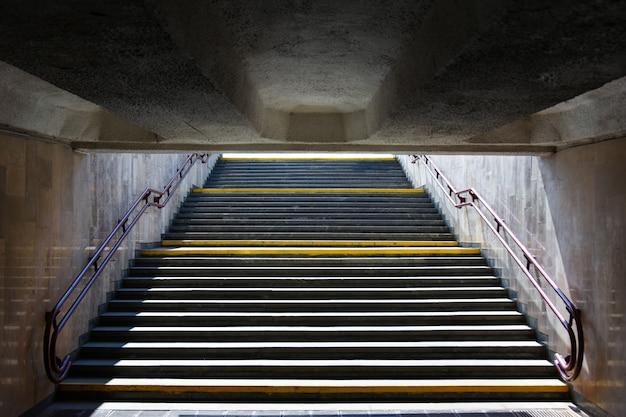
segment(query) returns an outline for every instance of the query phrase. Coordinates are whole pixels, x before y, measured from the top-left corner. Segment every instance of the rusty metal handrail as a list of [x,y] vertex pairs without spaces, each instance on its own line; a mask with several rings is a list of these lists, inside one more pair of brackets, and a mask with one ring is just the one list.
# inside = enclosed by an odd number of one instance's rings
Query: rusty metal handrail
[[[472,188],[458,191],[436,166],[428,156],[422,155],[412,155],[412,163],[420,161],[435,180],[449,200],[456,208],[473,207],[489,228],[495,235],[518,266],[536,289],[544,301],[553,312],[568,333],[570,341],[570,353],[564,356],[556,352],[554,364],[563,379],[570,382],[576,379],[581,371],[584,353],[584,339],[581,318],[581,312],[563,292],[549,275],[543,267],[515,235],[502,218],[498,216],[492,208],[478,192]],[[550,299],[530,270],[531,264],[562,300],[569,315],[568,320]],[[521,251],[526,261],[525,265],[517,255],[501,234],[503,230]],[[493,219],[495,226],[490,222],[488,217],[475,202],[479,202]],[[454,196],[458,201],[454,201]]]
[[[71,365],[71,357],[69,353],[62,359],[56,355],[56,347],[58,336],[79,304],[128,234],[148,207],[163,208],[169,201],[195,162],[199,160],[203,163],[207,162],[209,154],[190,154],[161,192],[150,188],[145,189],[122,217],[112,231],[105,239],[51,311],[45,313],[46,325],[44,335],[44,363],[47,376],[54,383],[61,383],[66,377]],[[93,266],[94,272],[88,279],[83,288],[63,316],[58,318],[62,308],[74,292],[85,279],[88,272]],[[122,232],[100,264],[98,263],[109,244],[120,231]]]

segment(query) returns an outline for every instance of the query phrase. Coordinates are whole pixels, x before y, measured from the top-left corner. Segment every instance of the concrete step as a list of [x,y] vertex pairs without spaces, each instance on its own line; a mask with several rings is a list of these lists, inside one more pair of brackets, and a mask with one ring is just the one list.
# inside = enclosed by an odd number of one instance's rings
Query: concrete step
[[455,237],[448,231],[442,232],[422,232],[407,228],[399,232],[374,232],[366,230],[348,231],[295,231],[290,230],[284,231],[251,231],[244,227],[240,228],[232,228],[227,231],[220,231],[212,230],[209,232],[189,231],[169,232],[162,234],[163,240],[201,240],[205,239],[226,240],[341,240],[349,241],[354,240],[362,241],[363,240],[371,240],[378,241],[385,238],[393,241],[412,240],[449,241]]
[[298,288],[260,287],[256,288],[219,287],[215,288],[120,288],[115,293],[115,297],[120,300],[124,299],[165,300],[169,299],[186,300],[286,300],[320,300],[345,299],[368,300],[407,299],[419,300],[436,298],[440,299],[497,298],[504,298],[508,296],[507,290],[501,287],[423,288],[394,288],[390,287],[378,288],[336,288]]
[[330,175],[334,178],[341,178],[347,175],[356,175],[362,178],[367,176],[378,177],[381,173],[402,174],[396,161],[334,161],[330,160],[318,161],[303,160],[291,161],[270,161],[266,160],[254,161],[250,160],[242,161],[228,159],[218,161],[209,180],[216,175],[227,173],[238,173],[255,177],[270,175],[286,177],[293,177],[302,176],[306,178],[313,176]]
[[481,401],[570,401],[568,385],[556,379],[513,379],[509,378],[413,380],[391,379],[336,380],[332,379],[280,379],[192,379],[163,378],[153,379],[129,378],[107,378],[70,378],[59,386],[58,393],[61,399],[78,399],[85,400],[106,398],[125,401],[150,399],[164,401],[184,401],[241,402],[258,401],[283,402],[308,401],[317,403],[332,402],[348,403],[363,402],[407,402],[426,401],[430,403],[442,401],[472,402]]
[[81,359],[74,362],[71,371],[73,377],[118,377],[153,378],[161,377],[174,378],[202,378],[210,375],[215,378],[253,378],[336,379],[381,379],[394,374],[394,378],[409,379],[464,378],[556,378],[556,371],[551,363],[546,360],[524,359],[446,359],[442,360],[356,359],[343,359],[325,360],[309,359],[303,360],[287,359],[210,359],[116,359],[112,360],[100,359]]
[[441,226],[446,224],[438,215],[431,215],[423,216],[418,219],[407,216],[404,218],[398,218],[387,216],[383,218],[379,215],[361,216],[339,215],[335,214],[327,216],[313,215],[314,214],[307,215],[300,213],[289,214],[284,213],[271,216],[261,213],[257,213],[250,215],[238,215],[230,213],[212,217],[205,217],[198,215],[191,218],[183,218],[179,217],[172,222],[171,226],[178,226],[182,227],[190,225],[223,225],[247,223],[251,222],[259,226],[268,224],[273,225],[279,224],[289,226],[303,226],[308,225],[314,228],[322,226],[342,225],[349,226],[361,226],[367,228],[374,226],[380,227],[385,225],[410,227],[415,226]]
[[[211,174],[210,180],[219,179],[225,177],[235,177],[256,179],[260,177],[265,178],[270,177],[279,179],[306,178],[314,180],[321,178],[328,180],[338,179],[343,180],[347,178],[356,180],[365,177],[386,178],[388,177],[400,179],[406,181],[406,176],[394,166],[379,167],[370,167],[365,170],[360,167],[358,168],[333,164],[325,165],[323,169],[321,165],[314,169],[299,167],[293,165],[275,165],[264,167],[257,167],[254,169],[249,169],[249,165],[237,167],[233,167],[221,164],[217,164]],[[289,170],[276,171],[277,167]]]
[[435,241],[407,240],[401,241],[383,240],[379,241],[337,240],[304,240],[300,241],[294,240],[162,240],[162,247],[191,247],[195,248],[216,247],[323,247],[336,248],[340,247],[349,248],[358,248],[362,247],[371,248],[378,247],[387,248],[392,247],[429,248],[435,250],[443,248],[462,248],[455,240],[443,241]]
[[[412,256],[408,254],[404,256],[390,255],[377,255],[378,251],[373,251],[371,256],[360,256],[359,252],[366,251],[342,249],[334,252],[334,256],[315,255],[319,252],[314,249],[302,255],[300,250],[295,250],[293,255],[286,255],[280,256],[271,254],[282,251],[278,249],[266,250],[256,248],[248,257],[240,254],[245,251],[228,250],[220,251],[223,255],[208,256],[149,256],[135,258],[132,262],[132,267],[166,267],[172,269],[179,268],[183,270],[196,267],[208,268],[212,267],[263,268],[269,267],[278,268],[295,268],[304,267],[312,269],[317,268],[336,267],[340,270],[352,268],[371,268],[383,273],[391,267],[397,269],[402,268],[413,269],[423,267],[449,269],[455,268],[459,269],[468,268],[468,276],[472,267],[487,267],[484,257],[472,255],[459,255],[449,256],[444,254],[437,256]],[[342,257],[344,251],[348,254]],[[228,257],[228,252],[234,253]]]
[[[198,211],[182,212],[173,220],[173,224],[186,224],[203,223],[227,220],[265,221],[266,222],[287,219],[294,221],[297,220],[311,220],[318,219],[328,221],[346,221],[350,220],[367,221],[378,221],[381,217],[381,212],[362,213],[356,214],[343,211],[339,212],[335,211],[330,211],[323,213],[311,211],[293,210],[289,211],[285,210],[271,212],[255,210],[250,210],[246,212],[231,211],[225,212],[222,208],[212,212],[206,211]],[[385,217],[396,222],[412,222],[426,220],[440,220],[441,216],[437,213],[385,213]]]
[[277,206],[269,207],[263,205],[230,207],[223,205],[215,205],[187,204],[180,209],[176,219],[205,218],[218,218],[224,216],[253,218],[258,217],[274,218],[281,215],[290,216],[341,218],[347,218],[356,217],[360,218],[383,217],[403,219],[440,219],[441,215],[435,208],[425,207],[414,209],[409,208],[375,207],[364,209],[345,207],[323,207],[319,208],[311,207],[286,206],[282,207]]
[[319,178],[323,178],[327,180],[343,180],[347,178],[356,180],[366,177],[383,178],[390,177],[400,179],[406,181],[406,177],[402,171],[393,166],[372,166],[365,168],[334,164],[320,165],[314,169],[299,166],[276,164],[271,165],[251,167],[250,165],[230,166],[217,163],[212,173],[209,181],[226,177],[236,177],[256,179],[260,177],[265,178],[269,177],[278,179],[282,178],[288,180],[294,178],[300,179],[301,178],[315,180]]
[[309,300],[295,299],[265,300],[238,299],[224,300],[184,300],[180,299],[158,300],[134,300],[114,299],[109,302],[109,311],[115,311],[214,311],[271,312],[337,312],[364,312],[397,311],[405,312],[436,311],[469,311],[514,310],[516,306],[515,302],[507,298],[463,299],[426,299],[418,300],[412,299],[405,299],[367,300],[356,299]]
[[499,311],[492,311],[460,312],[455,311],[435,312],[398,312],[394,311],[364,312],[209,312],[185,312],[181,311],[153,312],[142,311],[138,312],[106,312],[101,314],[99,318],[99,325],[105,327],[118,326],[174,326],[178,325],[189,326],[232,326],[244,323],[256,326],[291,326],[295,325],[310,326],[380,326],[389,325],[412,326],[445,325],[525,325],[525,317],[518,312],[509,310]]
[[201,233],[212,237],[218,233],[240,233],[244,229],[249,236],[255,233],[264,233],[270,236],[276,236],[282,233],[288,233],[292,235],[306,233],[327,239],[334,234],[354,233],[358,235],[366,233],[388,234],[403,233],[411,239],[424,234],[447,234],[448,240],[450,235],[447,227],[439,221],[433,224],[415,225],[399,224],[401,225],[375,224],[365,226],[361,224],[321,224],[306,223],[286,224],[281,223],[273,224],[254,224],[242,226],[241,224],[231,224],[191,225],[171,225],[168,233],[192,232]]
[[454,340],[459,341],[534,340],[535,334],[527,325],[466,325],[446,326],[442,325],[426,326],[251,326],[153,326],[98,326],[91,331],[92,341],[100,341],[189,342],[242,342],[251,341],[264,342],[344,341],[439,341]]
[[444,341],[422,342],[378,342],[367,341],[363,342],[249,342],[231,343],[197,342],[88,342],[81,347],[81,357],[87,359],[202,359],[206,358],[240,360],[251,358],[276,360],[281,359],[317,360],[342,359],[396,359],[409,360],[417,358],[442,360],[452,357],[459,359],[545,359],[545,347],[534,341]]
[[254,179],[270,177],[291,179],[294,178],[326,178],[331,180],[336,179],[342,180],[348,177],[352,179],[367,178],[367,177],[378,178],[381,176],[388,176],[398,178],[406,181],[406,177],[401,170],[398,170],[396,166],[391,165],[383,166],[379,165],[361,166],[342,164],[326,163],[311,167],[293,164],[268,164],[254,166],[250,164],[232,165],[232,161],[226,164],[222,164],[218,162],[211,174],[209,181],[224,176],[231,176],[248,177]]
[[249,196],[263,196],[265,197],[277,195],[291,196],[310,195],[329,195],[344,196],[355,195],[362,198],[377,195],[390,195],[394,196],[403,195],[416,195],[423,194],[425,191],[421,189],[414,189],[410,187],[391,188],[387,187],[377,187],[374,181],[371,187],[365,187],[361,184],[355,187],[336,187],[331,184],[327,187],[289,187],[285,186],[281,187],[262,187],[258,186],[227,188],[218,187],[198,188],[192,188],[192,192],[207,195],[215,194],[226,195],[232,195],[245,194]]
[[332,187],[341,188],[342,186],[349,187],[356,187],[360,186],[365,188],[371,187],[374,182],[378,188],[386,185],[390,188],[406,188],[410,187],[406,177],[396,172],[374,172],[365,177],[359,173],[343,172],[329,172],[325,174],[316,173],[314,174],[303,172],[299,175],[293,175],[285,176],[284,174],[267,172],[262,173],[228,172],[218,170],[217,172],[212,172],[211,179],[205,183],[205,187],[219,187],[228,184],[251,184],[257,187],[267,185],[271,187],[276,187],[282,184],[291,186],[298,185],[304,187]]
[[180,402],[175,400],[150,403],[128,400],[104,402],[94,401],[81,402],[65,401],[56,402],[49,406],[40,417],[93,416],[105,415],[109,417],[134,416],[138,414],[142,417],[200,416],[205,417],[245,416],[318,417],[374,416],[381,417],[417,416],[424,417],[536,417],[592,417],[570,401],[550,401],[534,400],[526,398],[525,401],[490,401],[459,402],[442,400],[435,403],[426,401],[378,402],[304,402],[300,401],[286,402],[259,401],[247,402],[236,401],[224,402],[190,401]]
[[[250,165],[230,166],[230,162],[226,165],[218,163],[215,167],[211,174],[211,179],[220,178],[224,176],[235,176],[249,178],[267,177],[284,178],[291,178],[304,176],[306,178],[344,179],[348,177],[357,179],[366,176],[374,176],[378,178],[382,176],[387,176],[402,179],[406,181],[406,177],[403,172],[393,165],[385,166],[370,166],[366,168],[335,164],[321,165],[313,169],[292,164],[288,165],[280,165],[276,164],[263,167],[256,167],[251,170]],[[283,171],[276,171],[277,167],[283,168]],[[332,168],[331,172],[328,168]]]
[[[301,188],[277,189],[273,192],[271,188],[239,188],[229,189],[195,188],[186,197],[185,204],[196,203],[239,206],[232,203],[262,203],[270,206],[279,205],[284,205],[288,206],[293,204],[319,206],[343,204],[349,207],[355,207],[360,204],[377,207],[382,206],[386,203],[391,207],[403,208],[408,207],[436,207],[425,190],[403,189],[399,193],[393,190],[376,188],[366,189],[355,188],[351,189],[325,189],[321,188],[311,189]],[[295,190],[303,190],[299,192]]]
[[219,311],[232,312],[236,311],[249,312],[359,312],[399,311],[403,312],[412,311],[416,312],[425,311],[480,311],[503,310],[514,310],[518,307],[515,302],[508,298],[487,298],[483,299],[425,299],[421,300],[409,299],[366,300],[346,299],[320,300],[285,299],[281,300],[181,300],[177,299],[163,300],[125,300],[117,299],[111,300],[108,304],[109,311],[186,311],[201,311],[214,312]]
[[383,188],[411,188],[411,186],[406,180],[406,178],[398,178],[397,176],[381,175],[374,181],[370,178],[360,178],[357,176],[349,176],[339,179],[330,176],[322,177],[321,176],[305,178],[285,178],[277,175],[273,176],[269,176],[261,179],[243,175],[236,176],[232,175],[218,174],[205,184],[205,188],[235,188],[260,187],[277,188],[281,187],[298,188],[324,188],[328,187],[339,188],[358,188],[356,187],[369,188],[375,181],[376,187]]
[[120,284],[125,288],[178,288],[182,287],[193,288],[211,287],[216,288],[230,287],[247,288],[256,288],[266,286],[284,288],[349,288],[355,286],[379,288],[390,287],[402,288],[409,287],[437,287],[441,288],[456,287],[477,287],[481,286],[500,287],[500,280],[493,276],[440,276],[430,277],[426,276],[404,277],[385,277],[384,279],[374,276],[332,277],[303,277],[297,276],[271,277],[261,276],[229,277],[187,277],[183,276],[165,277],[155,277],[151,276],[139,277],[125,277]]
[[245,194],[226,193],[222,196],[215,193],[194,193],[188,197],[181,208],[181,212],[209,210],[216,210],[222,208],[231,209],[235,212],[243,212],[256,209],[266,212],[285,210],[283,211],[321,212],[319,213],[335,212],[339,209],[355,213],[378,213],[385,212],[389,214],[398,213],[438,213],[437,209],[430,200],[422,198],[415,198],[402,200],[391,197],[386,199],[384,197],[355,199],[348,200],[338,198],[338,196],[323,198],[318,196],[307,198],[288,197],[284,195],[260,195],[256,197]]
[[178,257],[184,258],[224,256],[269,256],[278,257],[287,256],[291,257],[295,256],[304,257],[313,256],[317,258],[324,257],[348,257],[352,258],[366,256],[383,257],[392,256],[397,257],[401,256],[442,258],[451,256],[458,257],[468,257],[472,259],[480,256],[480,250],[476,248],[454,247],[397,246],[322,246],[318,245],[312,246],[292,246],[288,245],[276,246],[269,246],[254,245],[250,246],[203,246],[199,247],[183,246],[178,247],[164,246],[140,251],[142,257],[161,257],[165,258]]
[[[356,181],[348,179],[341,181],[333,181],[321,179],[317,181],[305,180],[288,180],[272,179],[264,179],[259,181],[240,179],[223,179],[207,183],[202,190],[210,189],[219,190],[248,189],[252,188],[257,189],[269,189],[273,190],[280,189],[326,189],[330,188],[341,189],[353,189],[357,188],[370,189],[375,181],[367,180],[360,180]],[[396,190],[401,189],[411,189],[411,185],[404,181],[383,178],[376,182],[376,188],[387,188]]]
[[[361,262],[358,266],[332,265],[332,259],[324,261],[323,265],[317,266],[301,266],[297,267],[286,265],[272,265],[270,261],[266,266],[253,266],[243,265],[239,267],[227,266],[213,266],[209,268],[207,264],[203,266],[136,266],[129,268],[128,275],[133,277],[144,276],[163,277],[167,276],[174,277],[181,276],[192,277],[228,277],[257,276],[268,275],[273,277],[278,276],[327,277],[376,276],[382,278],[392,277],[439,276],[477,276],[494,275],[490,267],[483,265],[460,266],[456,265],[426,266],[377,266]],[[230,258],[222,258],[224,263]]]

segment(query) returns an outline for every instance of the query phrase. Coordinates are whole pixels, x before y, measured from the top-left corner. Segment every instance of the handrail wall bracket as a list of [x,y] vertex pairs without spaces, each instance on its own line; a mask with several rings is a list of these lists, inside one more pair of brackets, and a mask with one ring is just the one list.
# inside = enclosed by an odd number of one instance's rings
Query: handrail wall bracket
[[[567,332],[570,343],[570,352],[565,355],[555,353],[554,364],[562,378],[567,381],[573,381],[579,376],[582,366],[584,355],[584,338],[581,317],[581,312],[556,284],[536,258],[521,242],[504,221],[474,188],[458,191],[427,155],[411,155],[414,164],[418,161],[422,163],[428,173],[433,177],[435,182],[454,206],[459,209],[470,206],[474,209],[487,226],[493,233],[536,290]],[[531,267],[549,285],[562,301],[569,315],[567,319],[552,300],[548,296],[531,270]],[[526,262],[522,261],[503,236],[508,237],[523,255]],[[490,214],[485,214],[480,205]],[[468,201],[467,195],[471,196],[471,201]],[[493,219],[493,223],[489,221],[489,217]]]
[[[159,209],[165,207],[196,161],[207,162],[210,154],[200,154],[196,153],[188,156],[162,191],[146,188],[134,202],[124,215],[120,219],[115,227],[91,256],[89,260],[53,308],[45,314],[46,326],[45,325],[43,350],[44,356],[44,364],[47,376],[54,383],[60,383],[66,378],[72,362],[69,354],[62,359],[57,356],[56,351],[59,334],[65,326],[71,316],[124,240],[148,207],[155,207]],[[64,306],[71,298],[75,299],[62,315]],[[84,282],[83,289],[73,298],[73,296]],[[88,272],[93,267],[93,274],[88,277]],[[105,252],[107,252],[101,263],[98,263]],[[115,235],[119,235],[115,241]]]

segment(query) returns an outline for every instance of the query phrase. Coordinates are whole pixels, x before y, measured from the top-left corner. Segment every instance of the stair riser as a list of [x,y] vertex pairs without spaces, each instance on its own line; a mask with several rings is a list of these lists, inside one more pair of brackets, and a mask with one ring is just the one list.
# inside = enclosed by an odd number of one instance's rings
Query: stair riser
[[191,218],[179,218],[173,222],[171,227],[181,228],[191,226],[209,226],[218,227],[222,225],[234,225],[255,223],[255,227],[266,224],[274,226],[278,223],[282,226],[294,226],[303,227],[307,226],[315,229],[319,227],[330,227],[335,225],[348,226],[357,226],[367,228],[371,226],[381,227],[386,226],[402,226],[406,227],[423,226],[445,226],[444,222],[439,219],[434,215],[425,215],[422,219],[411,216],[401,216],[391,219],[381,219],[378,215],[364,216],[316,216],[297,213],[278,213],[273,215],[261,214],[237,215],[217,215],[213,218],[198,216]]
[[256,192],[252,187],[245,192],[233,192],[226,189],[222,190],[214,189],[208,192],[201,191],[189,193],[183,204],[201,203],[210,205],[215,204],[221,205],[225,204],[237,207],[239,203],[256,203],[260,206],[267,207],[278,205],[292,205],[304,206],[309,205],[319,207],[344,205],[349,208],[362,207],[366,210],[373,207],[384,207],[386,203],[389,208],[408,208],[425,207],[436,208],[435,204],[426,193],[405,192],[401,193],[385,192],[372,193],[346,192],[322,192],[318,188],[317,192],[303,192],[283,190],[279,192],[272,192],[267,190]]
[[163,377],[170,378],[205,378],[209,375],[213,378],[242,378],[263,379],[267,378],[276,379],[290,378],[301,379],[356,379],[371,378],[382,379],[387,378],[392,374],[394,378],[411,379],[427,379],[444,378],[448,379],[481,378],[549,378],[557,376],[552,366],[537,367],[479,367],[465,366],[461,367],[439,366],[434,367],[424,366],[415,367],[405,366],[400,367],[394,366],[361,367],[347,366],[307,366],[303,367],[293,366],[278,367],[268,366],[247,366],[243,367],[229,366],[158,366],[154,367],[146,366],[117,366],[113,367],[101,366],[82,366],[77,363],[72,366],[72,377],[106,377],[153,378]]
[[[279,177],[269,178],[265,178],[262,180],[256,180],[248,176],[223,176],[215,179],[206,185],[211,188],[246,188],[250,187],[261,188],[325,188],[329,187],[338,188],[371,188],[373,183],[372,179],[366,179],[354,177],[343,178],[340,180],[334,180],[328,177],[324,178],[298,179],[284,179]],[[410,188],[406,180],[383,176],[376,179],[376,188],[400,189],[406,189]]]
[[454,239],[453,235],[449,233],[419,233],[412,230],[406,230],[402,233],[380,233],[364,231],[360,232],[341,233],[301,232],[260,232],[240,231],[221,232],[213,231],[209,233],[195,232],[170,232],[163,234],[163,239],[168,240],[190,240],[205,239],[209,238],[213,240],[321,240],[329,240],[358,241],[369,240],[378,241],[387,239],[393,241],[413,241],[417,240],[426,241],[449,241]]
[[131,300],[112,300],[109,304],[109,311],[116,312],[140,311],[155,312],[241,312],[382,312],[386,311],[403,312],[472,311],[500,311],[504,310],[515,311],[517,306],[513,301],[489,300],[489,302],[453,301],[429,302],[430,301],[419,302],[371,303],[366,302],[350,303],[333,302],[305,303],[297,301],[271,302],[258,301],[246,302],[231,302],[227,303],[218,301],[212,302],[208,301],[200,302],[189,301],[185,302],[178,300],[171,302],[154,301],[147,303]]
[[343,257],[339,254],[332,256],[294,255],[290,256],[258,255],[257,254],[246,256],[237,255],[227,256],[222,255],[157,257],[143,256],[132,261],[132,265],[137,267],[148,266],[156,267],[163,266],[171,268],[180,267],[235,267],[239,268],[244,266],[263,267],[288,267],[299,268],[303,267],[312,268],[319,266],[333,266],[358,268],[359,267],[365,268],[372,267],[384,271],[384,266],[392,266],[396,268],[405,266],[412,268],[421,266],[434,268],[440,266],[446,267],[450,266],[461,270],[466,267],[486,267],[485,258],[474,256],[464,256],[460,255],[450,256],[443,255],[439,256],[418,257],[413,255],[401,256],[373,256],[367,257],[353,256]]
[[372,202],[366,201],[355,201],[348,204],[339,201],[335,202],[326,200],[322,201],[296,201],[276,198],[267,201],[247,199],[239,201],[230,199],[224,200],[213,198],[186,200],[175,218],[182,218],[195,217],[196,213],[200,218],[204,214],[220,214],[230,215],[251,214],[267,215],[282,213],[302,214],[314,216],[347,217],[388,216],[392,218],[399,216],[416,219],[429,218],[442,219],[441,214],[435,206],[425,201],[408,204],[386,200]]
[[[440,223],[432,226],[424,225],[417,226],[415,225],[403,224],[396,226],[384,224],[374,225],[365,225],[361,224],[353,225],[346,225],[338,224],[334,225],[318,224],[313,223],[309,224],[299,224],[287,225],[282,223],[268,225],[248,224],[245,226],[245,230],[250,233],[270,232],[273,233],[307,233],[315,233],[319,235],[325,235],[328,233],[363,233],[365,229],[369,233],[380,233],[384,234],[393,233],[411,233],[411,235],[427,233],[448,233],[447,226]],[[170,228],[170,233],[181,232],[202,232],[212,237],[213,233],[238,232],[241,228],[241,225],[234,224],[226,225],[222,223],[213,225],[188,225],[182,226],[172,225]]]
[[492,268],[479,266],[469,267],[401,267],[397,268],[367,267],[311,267],[298,269],[287,267],[276,267],[268,266],[264,268],[250,267],[246,268],[242,267],[238,269],[225,267],[220,268],[198,267],[173,268],[165,267],[137,267],[130,267],[128,273],[132,277],[146,276],[169,277],[185,276],[190,277],[235,277],[258,276],[264,274],[271,276],[293,276],[297,274],[303,277],[331,276],[336,277],[354,276],[377,277],[384,279],[391,277],[424,276],[432,277],[437,276],[479,276],[492,275]]
[[418,218],[422,216],[433,216],[440,219],[441,215],[433,205],[428,203],[417,203],[410,205],[381,201],[380,203],[358,202],[348,205],[339,203],[323,202],[316,203],[310,202],[281,201],[273,199],[269,202],[246,200],[248,201],[219,201],[215,199],[205,200],[196,199],[191,201],[187,200],[180,210],[182,218],[195,214],[201,216],[206,213],[211,214],[227,212],[234,215],[243,214],[309,213],[317,216],[330,215],[349,214],[357,216],[378,215],[394,216],[399,215]]
[[572,401],[569,393],[555,392],[538,393],[510,392],[496,389],[490,392],[441,392],[424,394],[411,392],[389,392],[388,388],[379,393],[365,388],[362,393],[346,393],[336,389],[334,394],[326,390],[320,393],[303,393],[297,388],[287,390],[283,393],[269,392],[228,392],[224,390],[197,393],[189,390],[172,389],[170,393],[165,392],[143,391],[139,387],[134,390],[116,391],[111,390],[86,392],[84,391],[72,392],[68,389],[61,389],[58,393],[58,399],[90,401],[122,401],[145,402],[182,402],[248,403],[261,402],[278,403],[282,402],[289,403],[400,403],[473,402],[533,402],[537,401],[542,402],[554,401],[565,402]]
[[222,290],[206,290],[200,289],[171,291],[173,290],[155,290],[121,289],[116,292],[115,299],[122,299],[135,300],[139,299],[152,300],[169,300],[173,299],[184,300],[239,300],[243,299],[250,300],[292,300],[296,299],[311,300],[349,299],[360,300],[413,299],[446,299],[489,298],[504,298],[508,295],[505,289],[481,290],[472,291],[464,290],[400,291],[379,290],[375,291],[352,291],[348,290],[338,291],[318,291],[311,289],[301,291],[287,290]]
[[336,202],[340,201],[348,203],[359,201],[381,202],[387,200],[393,203],[424,203],[434,205],[433,201],[426,192],[418,190],[396,189],[382,189],[370,183],[370,187],[353,187],[349,189],[337,189],[333,187],[329,187],[274,189],[263,187],[256,187],[232,189],[225,189],[206,187],[200,190],[195,190],[187,195],[187,199],[192,200],[197,199],[211,200],[214,196],[222,201],[237,200],[257,200],[262,199],[269,200],[275,198],[287,201],[311,201],[315,202],[322,201]]
[[[244,319],[251,325],[268,326],[300,325],[307,326],[365,326],[388,325],[411,326],[438,325],[508,325],[525,324],[524,316],[497,316],[437,317],[373,317],[369,316],[357,317],[301,317],[297,316],[291,317],[256,317],[252,315]],[[104,326],[230,326],[238,325],[243,321],[243,317],[183,317],[179,316],[165,317],[144,317],[138,316],[118,317],[100,316],[99,325]]]
[[360,403],[385,402],[389,403],[442,402],[450,402],[465,403],[494,401],[499,402],[545,402],[552,401],[567,402],[572,400],[568,393],[557,392],[531,393],[502,391],[497,388],[490,392],[437,392],[433,393],[395,392],[386,389],[379,393],[366,388],[360,393],[347,393],[342,390],[336,393],[330,393],[326,390],[320,393],[312,392],[302,393],[298,386],[291,389],[285,389],[283,393],[244,390],[232,392],[225,392],[221,389],[214,392],[196,392],[192,390],[184,391],[173,389],[169,393],[160,391],[142,391],[140,386],[132,390],[125,390],[113,391],[109,389],[102,391],[81,391],[73,392],[69,389],[61,389],[58,394],[59,398],[64,400],[85,401],[96,401],[109,400],[143,402],[149,401],[156,402],[206,402],[227,403],[276,402],[329,403]]
[[413,332],[403,331],[374,331],[370,330],[334,332],[317,331],[313,332],[297,331],[216,331],[191,331],[187,330],[171,331],[156,330],[152,331],[104,331],[97,328],[92,332],[92,341],[157,342],[247,342],[251,341],[264,342],[279,342],[283,341],[298,342],[335,341],[350,342],[358,341],[365,342],[369,341],[384,342],[448,341],[452,340],[463,341],[518,341],[533,340],[535,336],[534,331],[494,331],[490,332],[482,330]]
[[438,360],[453,357],[462,357],[466,359],[545,359],[545,349],[541,347],[531,348],[484,348],[480,349],[446,348],[439,347],[435,349],[429,348],[420,349],[416,348],[348,348],[344,349],[336,348],[283,348],[277,347],[261,349],[230,348],[218,349],[201,349],[187,348],[183,349],[131,348],[90,348],[82,347],[80,356],[86,359],[165,359],[199,360],[207,358],[218,359],[243,360],[248,358],[275,360],[288,359],[299,360],[314,359],[319,360],[348,359],[393,359],[397,360],[424,359]]
[[[355,169],[344,165],[319,165],[314,169],[298,169],[288,165],[276,165],[251,168],[249,164],[231,167],[232,162],[228,161],[228,165],[219,164],[210,175],[210,181],[225,176],[236,176],[251,177],[258,180],[258,176],[281,178],[296,178],[300,177],[313,179],[320,178],[324,178],[334,180],[338,176],[341,178],[352,177],[356,179],[366,176],[380,178],[383,176],[395,177],[406,181],[406,177],[393,166],[381,167],[374,165],[364,168]],[[276,171],[288,169],[288,176],[285,175],[285,171]],[[332,169],[331,173],[328,169]],[[362,171],[366,168],[366,172]]]
[[348,164],[343,161],[330,161],[326,160],[322,162],[310,161],[302,160],[285,163],[278,161],[250,161],[220,160],[216,165],[208,180],[214,179],[214,175],[229,174],[249,175],[256,178],[259,176],[273,175],[290,178],[301,176],[305,178],[323,175],[329,175],[341,178],[341,177],[352,174],[360,177],[369,176],[376,177],[382,173],[398,174],[398,170],[395,162],[366,161],[356,164],[353,161]]
[[282,279],[276,279],[271,277],[239,278],[205,278],[199,277],[195,279],[176,277],[165,277],[161,278],[149,277],[142,278],[134,277],[128,277],[122,281],[122,287],[127,288],[213,288],[223,287],[250,288],[267,287],[290,288],[348,288],[352,287],[371,288],[383,288],[392,287],[396,288],[411,287],[417,288],[424,287],[436,287],[440,288],[459,287],[500,287],[500,280],[494,277],[477,278],[467,277],[423,278],[409,278],[405,279],[391,278],[382,279],[369,277],[328,279],[311,277],[307,278],[297,277],[286,277]]

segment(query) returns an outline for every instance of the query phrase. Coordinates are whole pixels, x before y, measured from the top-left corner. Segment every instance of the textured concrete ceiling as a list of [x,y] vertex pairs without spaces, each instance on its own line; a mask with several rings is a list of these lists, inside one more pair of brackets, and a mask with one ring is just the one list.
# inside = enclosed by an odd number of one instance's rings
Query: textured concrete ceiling
[[626,1],[382,0],[300,0],[263,2],[246,0],[54,0],[2,0],[0,14],[0,130],[22,132],[86,149],[168,151],[197,150],[276,150],[427,152],[507,152],[540,153],[626,135]]

